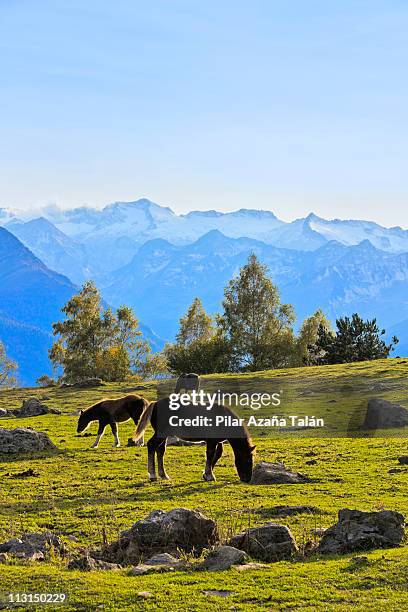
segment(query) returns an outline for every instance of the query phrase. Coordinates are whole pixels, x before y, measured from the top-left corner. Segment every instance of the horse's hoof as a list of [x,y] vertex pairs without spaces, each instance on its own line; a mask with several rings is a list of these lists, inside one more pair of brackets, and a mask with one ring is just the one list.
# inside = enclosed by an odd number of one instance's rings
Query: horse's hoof
[[216,479],[214,475],[208,475],[204,473],[203,474],[203,479],[208,482],[215,481]]
[[170,477],[166,474],[162,475],[160,475],[160,478],[163,480],[170,480]]
[[152,482],[156,482],[158,480],[156,476],[149,476],[149,481]]
[[115,444],[114,443],[113,448],[118,448],[122,445],[118,444]]

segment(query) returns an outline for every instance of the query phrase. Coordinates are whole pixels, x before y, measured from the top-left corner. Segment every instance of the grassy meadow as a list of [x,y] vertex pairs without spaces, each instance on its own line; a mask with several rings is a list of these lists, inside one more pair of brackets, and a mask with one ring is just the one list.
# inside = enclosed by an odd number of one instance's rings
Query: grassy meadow
[[[234,470],[232,452],[229,446],[214,470],[218,481],[208,484],[201,479],[205,451],[204,447],[168,447],[164,461],[172,481],[149,483],[146,476],[147,449],[125,446],[134,428],[132,421],[118,426],[122,446],[114,450],[112,435],[108,427],[97,451],[89,449],[98,428],[95,422],[88,431],[93,437],[76,435],[77,411],[107,396],[115,397],[135,391],[127,384],[112,384],[92,389],[49,388],[8,390],[0,392],[0,408],[19,408],[25,398],[36,396],[63,412],[27,419],[1,418],[0,427],[28,426],[47,433],[58,448],[58,452],[26,457],[0,456],[0,542],[27,531],[51,530],[62,537],[71,551],[99,546],[155,509],[192,508],[216,519],[223,537],[272,520],[289,526],[302,552],[318,540],[315,531],[335,523],[338,510],[345,507],[366,510],[394,509],[408,517],[408,466],[399,466],[397,457],[408,453],[408,432],[394,430],[344,437],[345,422],[359,424],[369,397],[381,397],[408,406],[408,360],[394,359],[366,363],[261,372],[252,374],[204,377],[204,388],[210,390],[235,386],[241,391],[284,389],[284,410],[291,414],[324,414],[334,435],[324,438],[322,432],[275,432],[254,437],[258,460],[278,461],[313,478],[308,484],[257,486],[241,483]],[[46,562],[26,564],[12,560],[0,565],[0,593],[19,592],[64,592],[69,595],[63,610],[204,610],[214,606],[221,610],[408,610],[408,546],[365,553],[369,562],[360,565],[349,555],[326,558],[311,554],[297,560],[274,563],[262,568],[240,571],[234,568],[225,572],[178,572],[130,577],[127,570],[90,572],[68,571],[64,560],[50,557]],[[280,518],[274,516],[274,505],[314,505],[316,512]],[[149,382],[141,393],[150,399],[156,399],[156,385]],[[213,589],[229,591],[226,597],[204,594]],[[30,468],[34,476],[21,475]]]

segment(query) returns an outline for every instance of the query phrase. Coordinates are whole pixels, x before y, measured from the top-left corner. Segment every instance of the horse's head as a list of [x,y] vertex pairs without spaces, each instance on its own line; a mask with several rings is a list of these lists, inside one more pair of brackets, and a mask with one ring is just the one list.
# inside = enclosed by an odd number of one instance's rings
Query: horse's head
[[86,411],[80,410],[78,422],[77,427],[77,433],[80,433],[84,432],[89,425],[90,423],[88,416],[87,414],[86,416]]
[[240,480],[247,483],[251,480],[252,476],[253,464],[253,454],[256,447],[251,446],[249,442],[239,453],[236,453],[235,463]]

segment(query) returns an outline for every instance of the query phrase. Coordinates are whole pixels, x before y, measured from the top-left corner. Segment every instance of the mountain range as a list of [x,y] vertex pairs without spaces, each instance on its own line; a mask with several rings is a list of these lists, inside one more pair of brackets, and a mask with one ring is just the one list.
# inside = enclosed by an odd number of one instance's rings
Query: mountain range
[[[379,324],[401,339],[395,354],[408,355],[408,231],[399,227],[385,228],[373,222],[354,220],[326,220],[312,214],[288,223],[278,219],[272,212],[244,209],[235,212],[195,211],[179,216],[169,208],[142,199],[134,202],[117,202],[99,210],[86,207],[63,210],[53,206],[28,213],[0,208],[0,225],[4,226],[0,234],[0,277],[3,289],[0,293],[0,337],[19,361],[24,381],[32,382],[38,371],[47,372],[47,360],[36,358],[50,342],[50,323],[56,319],[63,304],[85,279],[92,278],[98,285],[106,302],[115,306],[126,302],[134,308],[155,348],[174,337],[179,319],[196,295],[200,297],[210,313],[220,310],[224,286],[245,262],[252,251],[268,266],[274,281],[279,287],[283,300],[294,304],[299,323],[320,306],[333,321],[338,316],[357,312],[366,317],[377,317]],[[14,254],[14,275],[8,272],[10,262],[5,259],[6,252]],[[39,365],[31,373],[29,363]]]

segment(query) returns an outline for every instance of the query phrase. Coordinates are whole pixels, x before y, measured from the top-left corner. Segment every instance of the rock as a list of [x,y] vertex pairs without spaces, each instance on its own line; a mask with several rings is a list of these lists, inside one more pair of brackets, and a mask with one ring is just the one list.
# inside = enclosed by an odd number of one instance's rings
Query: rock
[[182,508],[177,508],[167,512],[156,510],[150,513],[148,517],[135,523],[130,529],[121,533],[119,539],[106,547],[100,552],[100,558],[110,561],[127,564],[138,564],[142,558],[149,558],[157,553],[170,553],[177,554],[179,550],[200,554],[204,548],[209,548],[218,541],[218,535],[216,523],[199,512]]
[[318,552],[325,554],[334,554],[397,546],[401,543],[404,536],[404,516],[398,512],[387,510],[376,512],[364,512],[357,510],[343,509],[338,512],[338,522],[326,530],[317,548]]
[[240,572],[251,570],[255,570],[270,567],[266,564],[258,563],[254,562],[250,562],[242,565],[238,565],[233,568]]
[[398,457],[398,462],[403,465],[408,465],[408,455],[406,455]]
[[37,477],[40,475],[31,468],[30,468],[26,470],[21,472],[17,472],[11,475],[11,477],[16,479],[33,477]]
[[47,406],[43,404],[36,398],[30,398],[23,401],[22,407],[15,413],[16,417],[21,418],[39,416],[44,414],[48,414],[49,410]]
[[165,572],[174,571],[174,567],[166,565],[152,565],[140,564],[130,569],[128,574],[132,576],[137,576],[156,573],[161,573]]
[[319,512],[318,508],[314,506],[300,505],[291,506],[287,505],[280,505],[267,508],[262,508],[258,510],[258,513],[266,516],[283,516],[283,517],[296,515],[299,514],[314,514]]
[[259,560],[267,562],[271,562],[289,558],[298,550],[296,543],[288,527],[279,524],[269,523],[259,527],[249,529],[231,538],[228,544],[246,552],[252,557]]
[[228,569],[234,565],[238,565],[244,563],[247,559],[247,554],[242,550],[227,545],[225,546],[220,546],[209,552],[204,561],[199,567],[204,570],[215,571],[220,571]]
[[7,553],[0,553],[0,564],[3,563],[7,562],[9,559],[9,557]]
[[151,566],[161,566],[168,565],[166,566],[178,567],[186,564],[181,560],[173,556],[168,553],[159,553],[154,555],[144,562],[144,565]]
[[313,459],[306,461],[306,465],[315,465],[317,464],[317,460]]
[[3,417],[7,417],[8,415],[8,413],[6,409],[0,408],[0,418]]
[[21,453],[38,452],[46,450],[54,450],[57,448],[51,441],[45,433],[35,431],[35,430],[27,428],[22,428],[8,429],[0,428],[0,452],[8,454]]
[[84,556],[70,561],[67,567],[70,570],[93,571],[98,570],[117,570],[121,569],[121,566],[117,564],[106,562],[102,560],[95,559],[89,555]]
[[392,468],[388,470],[388,473],[391,474],[405,472],[405,470],[401,468]]
[[370,429],[368,430],[378,429],[400,427],[408,426],[408,410],[402,406],[395,404],[383,399],[369,399],[365,419],[360,429]]
[[62,555],[65,555],[65,548],[59,537],[50,532],[42,533],[29,533],[23,534],[21,538],[13,538],[1,544],[0,545],[0,553],[7,553],[10,555],[24,559],[38,561],[43,560],[48,552],[52,549]]
[[151,592],[145,591],[141,591],[137,593],[137,595],[138,597],[143,598],[145,599],[154,597],[154,596]]
[[44,404],[41,403],[38,398],[30,398],[23,401],[22,407],[18,410],[14,411],[15,416],[19,418],[25,418],[38,416],[51,413],[52,414],[62,414],[58,409],[50,408]]
[[262,461],[255,465],[250,484],[258,485],[265,484],[297,484],[310,482],[310,478],[303,474],[296,472],[292,472],[286,468],[282,463],[273,463]]

